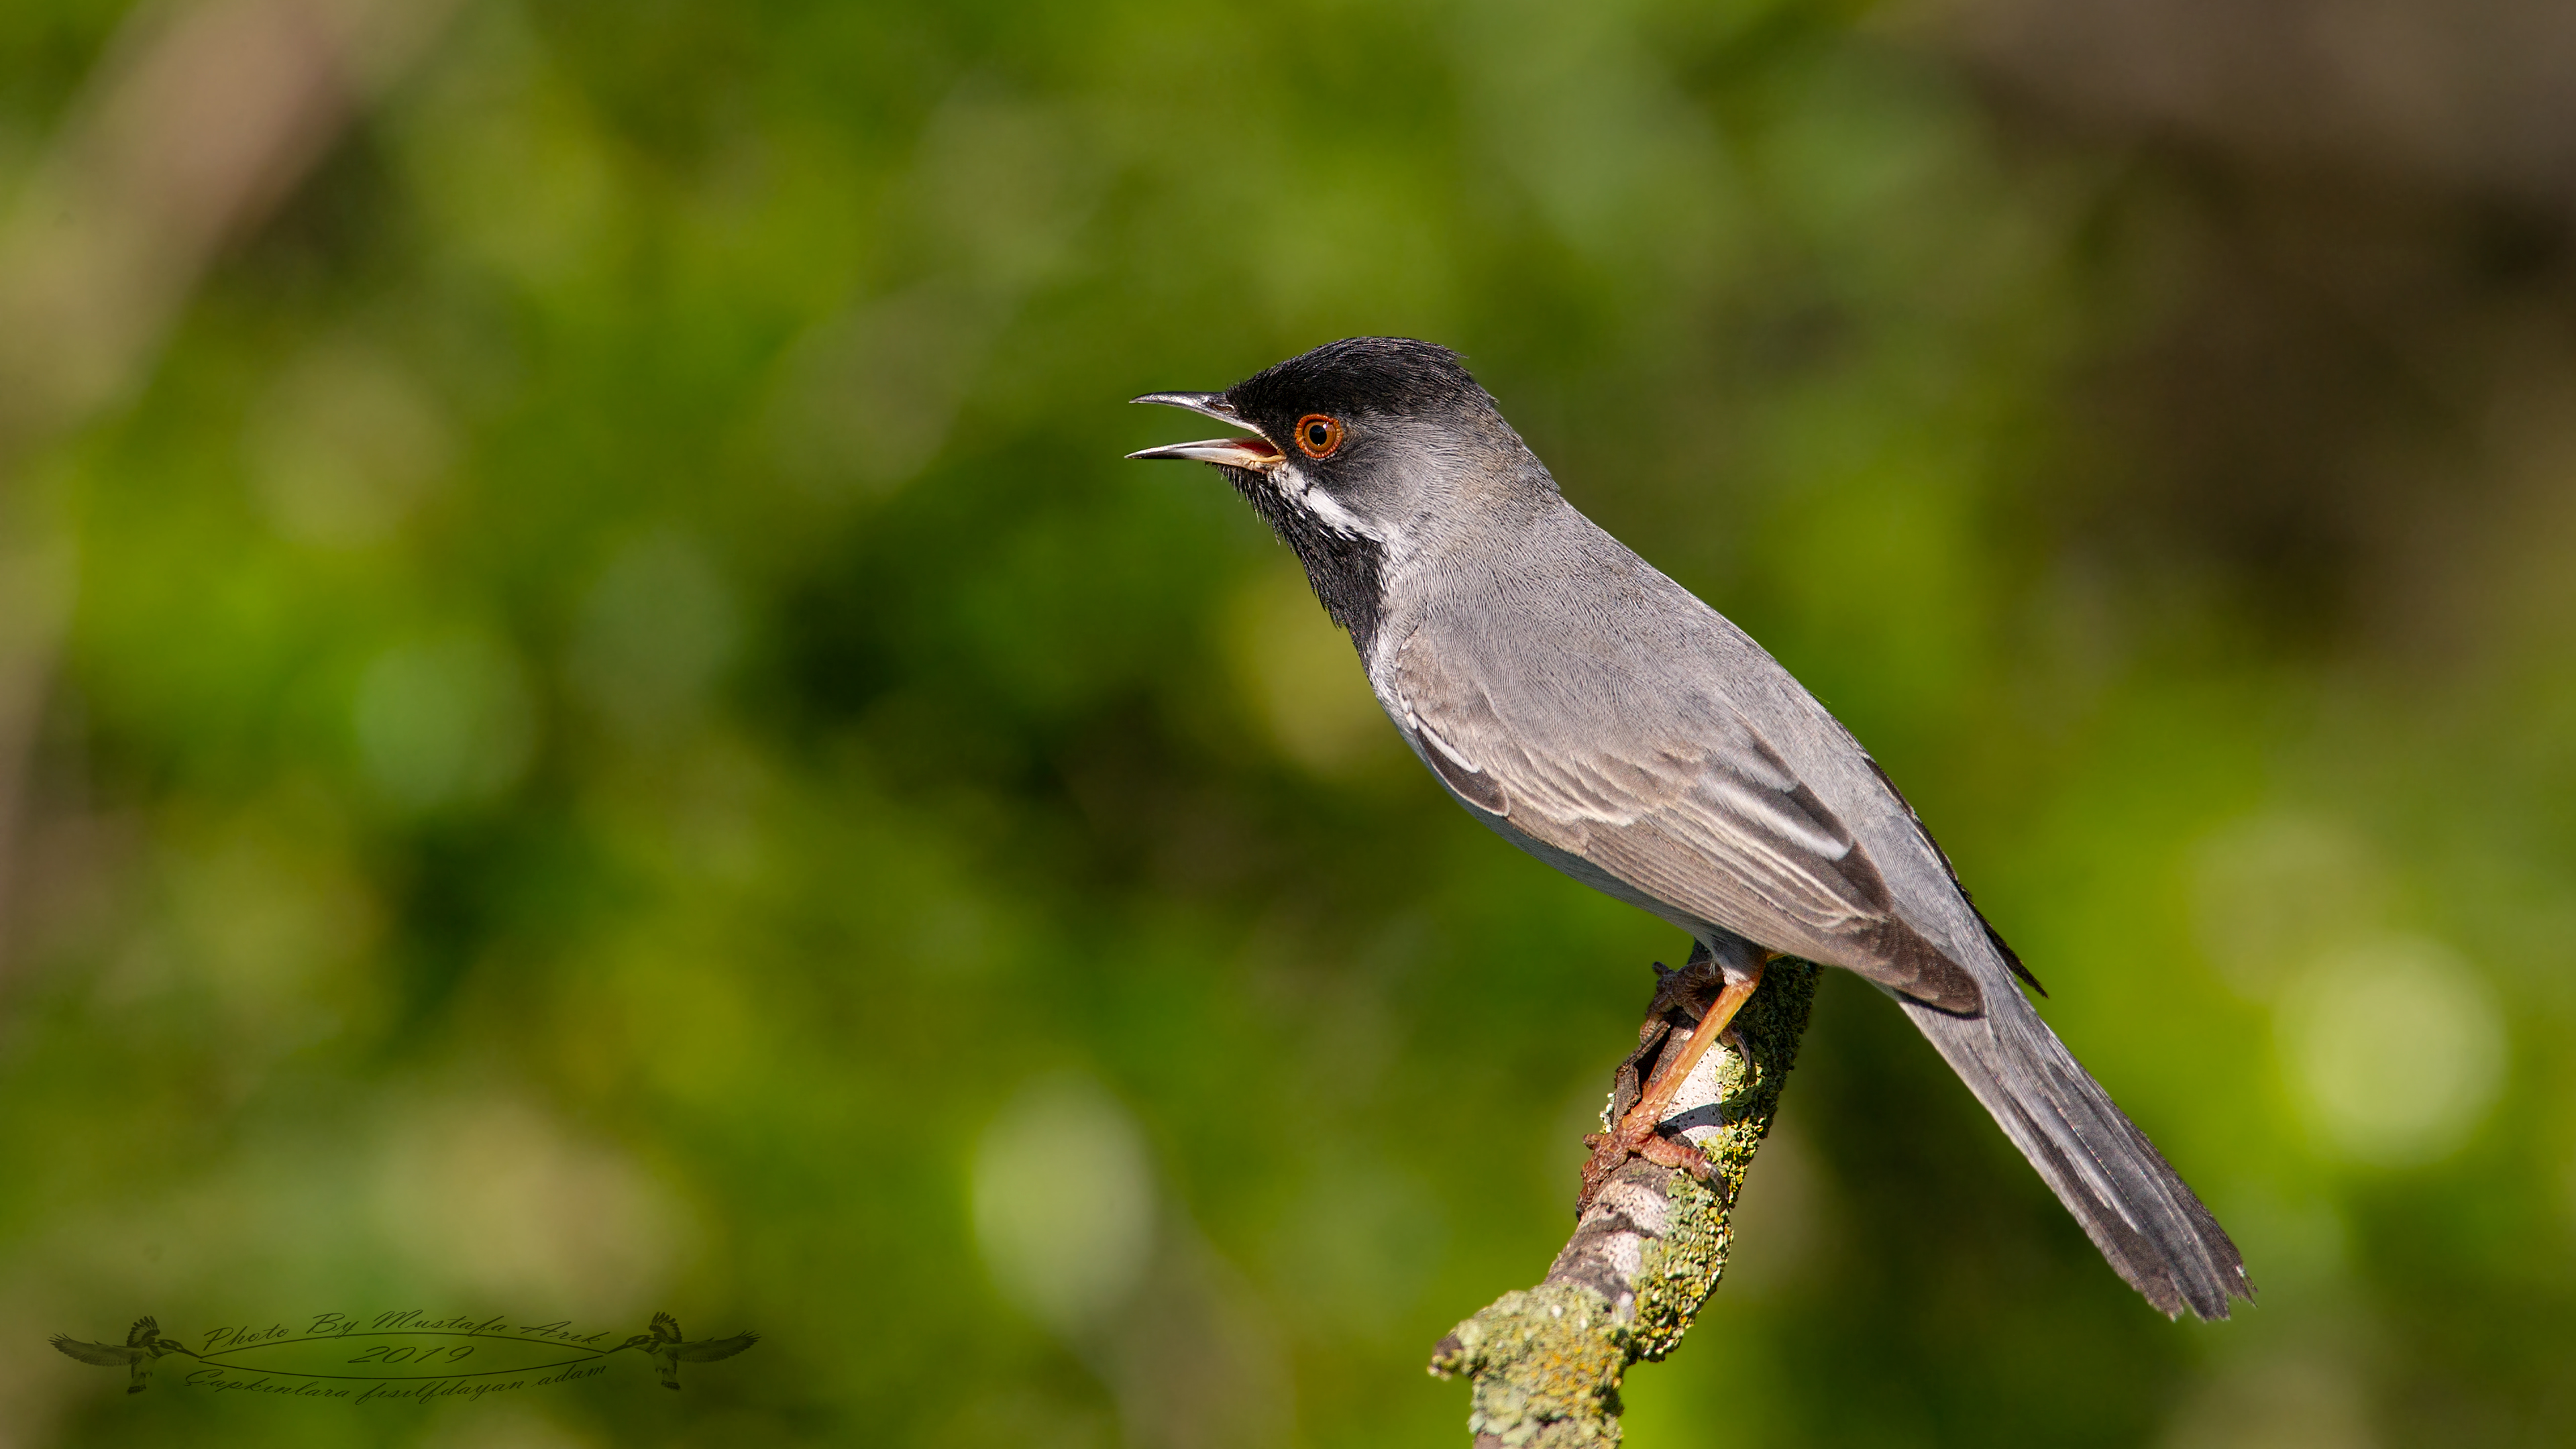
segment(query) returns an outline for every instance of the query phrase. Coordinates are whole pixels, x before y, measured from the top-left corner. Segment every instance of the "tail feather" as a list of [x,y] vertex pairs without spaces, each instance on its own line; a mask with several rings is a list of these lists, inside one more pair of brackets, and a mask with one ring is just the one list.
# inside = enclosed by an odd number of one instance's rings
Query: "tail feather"
[[2019,991],[2008,984],[1986,991],[1988,1011],[1980,1017],[1957,1016],[1899,997],[1906,1011],[2080,1223],[2112,1268],[2170,1318],[2187,1307],[2203,1320],[2229,1318],[2231,1296],[2253,1300],[2254,1290],[2237,1249],[2210,1211],[2073,1057]]

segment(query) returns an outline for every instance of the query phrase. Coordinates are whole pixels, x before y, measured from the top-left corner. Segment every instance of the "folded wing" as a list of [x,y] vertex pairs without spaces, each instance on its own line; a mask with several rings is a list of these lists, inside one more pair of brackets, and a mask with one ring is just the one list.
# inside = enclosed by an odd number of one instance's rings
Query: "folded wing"
[[1767,948],[1850,969],[1915,1000],[1958,1015],[1978,1015],[1985,1002],[1974,978],[1895,912],[1885,878],[1847,826],[1801,782],[1775,749],[1729,704],[1705,695],[1648,701],[1588,702],[1579,709],[1560,690],[1520,690],[1508,715],[1484,685],[1410,648],[1399,651],[1390,681],[1436,772],[1464,799],[1535,839],[1581,858],[1637,891]]

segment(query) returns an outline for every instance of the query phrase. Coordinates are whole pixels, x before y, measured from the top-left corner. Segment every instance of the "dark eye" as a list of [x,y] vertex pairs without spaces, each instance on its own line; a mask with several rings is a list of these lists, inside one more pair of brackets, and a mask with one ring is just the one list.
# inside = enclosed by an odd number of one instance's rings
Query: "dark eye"
[[1300,419],[1296,426],[1295,439],[1300,450],[1309,457],[1318,460],[1328,457],[1340,446],[1344,430],[1338,420],[1323,414],[1310,414]]

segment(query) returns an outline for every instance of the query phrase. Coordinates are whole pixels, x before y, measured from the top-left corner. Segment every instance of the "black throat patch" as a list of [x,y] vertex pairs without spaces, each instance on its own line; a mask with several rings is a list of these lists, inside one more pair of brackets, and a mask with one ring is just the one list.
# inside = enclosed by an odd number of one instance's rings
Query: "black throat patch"
[[1219,469],[1298,557],[1321,604],[1334,623],[1346,630],[1364,659],[1367,655],[1382,616],[1383,546],[1374,539],[1331,529],[1313,514],[1287,499],[1261,472],[1223,466]]

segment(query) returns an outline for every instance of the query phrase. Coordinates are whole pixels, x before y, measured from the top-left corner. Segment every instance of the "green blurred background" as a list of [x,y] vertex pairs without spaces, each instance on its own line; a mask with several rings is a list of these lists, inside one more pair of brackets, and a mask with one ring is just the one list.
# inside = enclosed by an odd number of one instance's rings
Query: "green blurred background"
[[[1628,1387],[1636,1445],[2542,1445],[2576,1441],[2576,186],[2576,33],[2556,6],[2097,1],[1110,4],[467,1],[432,7],[305,128],[112,388],[18,427],[0,502],[0,632],[17,665],[0,1055],[0,1444],[1348,1446],[1463,1443],[1464,1391],[1421,1372],[1449,1325],[1540,1272],[1566,1231],[1581,1134],[1676,935],[1500,846],[1406,757],[1286,555],[1211,471],[1119,461],[1192,425],[1125,397],[1217,385],[1338,335],[1404,333],[1457,345],[1579,506],[1757,635],[1886,761],[2052,995],[2047,1015],[2235,1231],[2264,1297],[2229,1325],[2168,1325],[2123,1286],[1893,1009],[1835,978],[1743,1207],[1737,1262],[1688,1345]],[[191,1393],[173,1359],[141,1397],[43,1341],[403,1307],[767,1337],[668,1396],[631,1357],[604,1381],[423,1411]],[[115,84],[151,85],[150,26],[99,0],[0,6],[0,200],[31,228]],[[86,342],[71,323],[0,340],[46,377]]]

